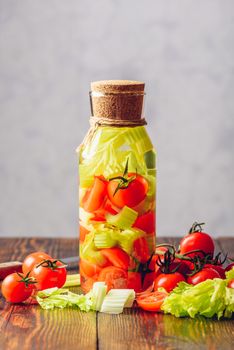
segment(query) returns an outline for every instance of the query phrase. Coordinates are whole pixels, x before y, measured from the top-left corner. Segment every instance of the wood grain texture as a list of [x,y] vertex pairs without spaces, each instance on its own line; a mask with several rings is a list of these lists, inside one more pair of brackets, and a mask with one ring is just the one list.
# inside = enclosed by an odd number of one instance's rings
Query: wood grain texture
[[[233,321],[229,320],[217,321],[217,320],[178,318],[172,316],[145,312],[137,308],[127,309],[120,315],[109,315],[98,313],[83,313],[75,309],[56,310],[50,311],[40,309],[38,305],[17,305],[11,306],[0,297],[0,350],[26,350],[30,349],[50,350],[83,349],[87,350],[100,349],[122,350],[155,349],[186,349],[229,350],[233,349],[234,338]],[[78,250],[78,241],[73,239],[16,238],[14,239],[0,238],[0,261],[13,260],[22,260],[28,253],[38,250],[43,250],[54,256],[64,257],[75,256]],[[217,239],[217,250],[228,251],[233,254],[234,239]],[[157,244],[164,242],[178,244],[179,238],[168,238],[158,237]]]

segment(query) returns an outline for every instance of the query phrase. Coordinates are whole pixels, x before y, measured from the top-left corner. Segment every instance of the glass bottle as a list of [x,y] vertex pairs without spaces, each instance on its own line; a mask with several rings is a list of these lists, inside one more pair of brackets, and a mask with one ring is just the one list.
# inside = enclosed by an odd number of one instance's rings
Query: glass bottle
[[91,104],[91,127],[79,149],[79,200],[80,264],[81,286],[84,292],[88,292],[95,281],[105,281],[109,289],[114,288],[133,288],[137,293],[145,290],[152,285],[154,278],[154,266],[152,258],[155,247],[155,209],[156,179],[155,150],[145,128],[146,121],[143,117],[144,83],[135,81],[115,80],[91,82],[90,100]]

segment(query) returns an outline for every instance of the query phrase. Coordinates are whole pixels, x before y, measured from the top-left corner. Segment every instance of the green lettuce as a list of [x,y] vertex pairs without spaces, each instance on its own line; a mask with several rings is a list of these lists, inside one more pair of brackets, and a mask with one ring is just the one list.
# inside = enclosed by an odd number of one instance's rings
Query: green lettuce
[[234,269],[225,274],[227,278],[225,280],[219,279],[207,280],[196,285],[190,285],[184,282],[179,283],[178,287],[173,290],[165,300],[161,308],[165,313],[169,313],[179,317],[189,316],[193,318],[200,315],[210,318],[216,315],[219,320],[222,317],[231,318],[234,311],[234,289],[226,287],[230,279],[234,279]]

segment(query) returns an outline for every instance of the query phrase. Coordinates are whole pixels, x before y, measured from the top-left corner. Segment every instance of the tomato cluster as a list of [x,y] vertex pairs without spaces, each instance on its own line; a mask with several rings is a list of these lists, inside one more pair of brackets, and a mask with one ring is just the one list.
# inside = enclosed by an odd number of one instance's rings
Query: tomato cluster
[[[214,255],[215,246],[212,237],[208,234],[202,231],[202,224],[194,223],[188,234],[180,242],[178,251],[173,246],[166,244],[156,247],[156,253],[151,261],[155,269],[154,292],[144,293],[137,298],[137,302],[140,307],[149,311],[159,311],[164,299],[180,282],[186,282],[195,285],[209,279],[213,279],[218,278],[225,279],[225,271],[227,271],[234,267],[234,263],[229,264],[225,269],[223,265],[226,259],[221,260],[221,252],[215,256]],[[227,287],[234,288],[234,281],[230,281]],[[158,289],[163,288],[164,292]]]
[[23,273],[13,273],[9,275],[3,280],[2,285],[2,293],[6,300],[13,303],[17,303],[22,302],[26,300],[37,290],[42,290],[55,287],[61,288],[65,284],[67,274],[65,265],[61,261],[53,259],[51,256],[43,252],[36,252],[29,255],[24,259],[22,267]]

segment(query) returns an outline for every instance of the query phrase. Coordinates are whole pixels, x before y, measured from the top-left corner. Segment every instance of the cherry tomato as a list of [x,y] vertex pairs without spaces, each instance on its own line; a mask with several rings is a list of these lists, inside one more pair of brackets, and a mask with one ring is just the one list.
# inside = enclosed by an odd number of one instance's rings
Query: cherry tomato
[[219,273],[220,277],[220,278],[224,279],[226,278],[225,274],[225,270],[222,266],[218,265],[209,264],[205,264],[204,268],[211,268],[215,270]]
[[156,291],[159,289],[157,288],[163,287],[167,292],[171,292],[178,284],[178,283],[184,281],[185,283],[185,279],[184,277],[181,273],[177,272],[173,273],[171,273],[165,274],[163,273],[156,277],[155,281],[154,282],[154,290]]
[[190,284],[191,284],[195,285],[204,281],[208,279],[220,278],[220,276],[218,272],[212,268],[204,268],[204,269],[198,272],[192,276],[190,276],[187,278],[187,282]]
[[103,176],[95,176],[93,185],[90,191],[87,192],[82,201],[84,209],[89,212],[92,212],[99,209],[103,203],[106,193],[107,182],[104,178]]
[[[180,253],[183,254],[190,252],[188,251],[197,250],[202,250],[205,254],[209,254],[212,258],[213,257],[214,251],[214,242],[212,238],[207,233],[201,232],[194,232],[187,235],[181,240],[180,245]],[[205,257],[202,253],[199,252],[195,253],[188,254],[188,256],[193,257],[196,255],[201,257]]]
[[135,222],[133,226],[134,227],[138,228],[147,233],[154,233],[155,231],[155,215],[154,211],[150,211],[138,217]]
[[226,272],[232,270],[230,269],[234,268],[234,262],[232,263],[230,263],[225,269]]
[[133,255],[136,259],[142,263],[146,263],[149,259],[150,258],[150,254],[147,242],[145,238],[143,237],[139,237],[141,238],[136,239],[133,244]]
[[133,207],[140,203],[146,196],[146,194],[148,190],[148,183],[146,179],[142,176],[135,173],[129,173],[128,178],[135,177],[128,185],[127,187],[118,189],[119,190],[115,193],[119,183],[119,180],[110,180],[108,184],[107,189],[108,196],[111,202],[112,203],[116,206],[120,208],[123,208],[124,206]]
[[23,274],[25,274],[25,275],[33,269],[34,265],[38,264],[42,261],[47,259],[51,259],[53,258],[49,255],[43,252],[35,252],[30,254],[24,259],[22,267]]
[[107,287],[108,290],[113,289],[123,289],[127,288],[128,280],[128,272],[118,267],[112,266],[108,266],[110,267],[103,268],[100,273],[98,279],[98,281],[102,281],[106,283]]
[[227,286],[228,287],[234,289],[234,279],[230,280]]
[[147,311],[161,312],[161,307],[164,301],[168,294],[164,292],[154,291],[156,292],[154,292],[137,297],[136,301],[140,308],[141,308]]
[[9,275],[3,280],[1,290],[3,295],[8,302],[17,303],[23,302],[24,301],[28,299],[32,294],[35,288],[33,284],[28,283],[24,282],[22,277],[16,273],[13,273]]
[[[44,289],[56,287],[61,288],[64,284],[66,280],[66,276],[67,274],[66,270],[62,262],[50,259],[52,260],[47,259],[48,263],[46,262],[41,265],[35,265],[31,273],[32,277],[36,279],[37,283],[35,285],[38,290],[44,290]],[[48,262],[50,261],[51,263]]]
[[102,249],[101,252],[105,258],[106,257],[111,263],[111,264],[115,266],[116,267],[127,270],[129,266],[130,260],[129,255],[121,249],[119,248],[104,248],[106,249]]
[[127,288],[130,289],[134,289],[136,293],[142,292],[141,291],[141,274],[138,272],[134,272],[128,271],[128,275]]
[[81,224],[79,226],[79,236],[80,242],[83,242],[85,239],[86,233],[87,235],[90,231],[87,229]]
[[81,259],[80,262],[80,268],[83,273],[89,277],[91,277],[95,275],[95,274],[99,274],[99,273],[101,270],[101,268],[97,265],[87,260]]
[[179,272],[185,276],[190,273],[193,269],[194,265],[191,261],[186,260],[182,260],[178,258],[175,258],[175,259],[171,264],[169,268],[171,272],[172,271],[174,270],[178,267],[179,268],[175,271]]

